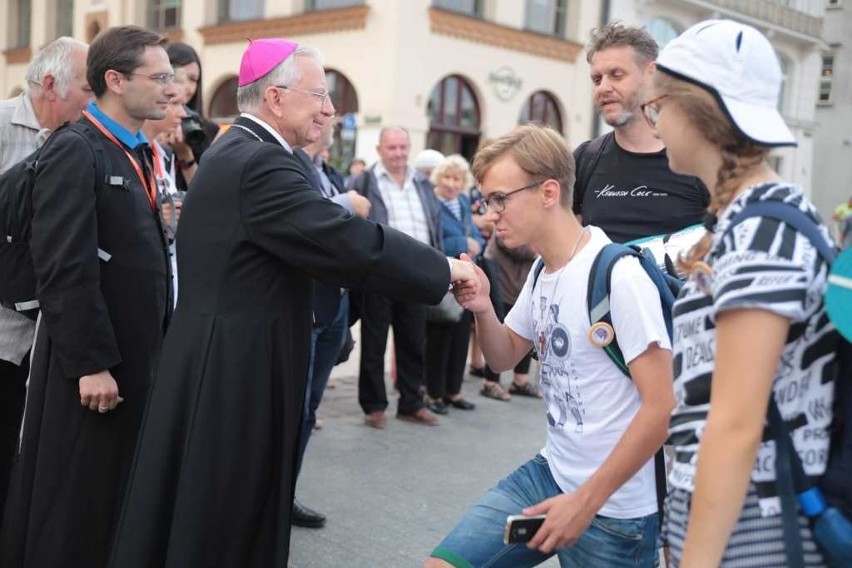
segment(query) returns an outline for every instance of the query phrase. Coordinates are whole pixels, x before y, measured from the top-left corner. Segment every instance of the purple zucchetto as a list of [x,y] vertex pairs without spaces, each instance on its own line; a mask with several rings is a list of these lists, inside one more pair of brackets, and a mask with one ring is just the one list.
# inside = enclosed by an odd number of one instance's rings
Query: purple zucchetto
[[251,40],[242,57],[238,81],[238,85],[242,87],[254,82],[266,75],[296,51],[298,44],[288,40],[276,38],[268,38],[264,39]]

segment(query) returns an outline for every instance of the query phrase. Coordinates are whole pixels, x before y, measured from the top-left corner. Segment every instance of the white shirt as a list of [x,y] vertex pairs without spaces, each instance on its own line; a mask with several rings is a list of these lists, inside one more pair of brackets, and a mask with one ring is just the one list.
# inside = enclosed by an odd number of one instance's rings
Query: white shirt
[[428,221],[418,192],[414,182],[415,170],[408,166],[402,186],[398,185],[380,162],[375,165],[374,170],[379,190],[388,212],[388,225],[427,245],[431,244]]
[[[590,326],[587,303],[587,289],[591,266],[599,251],[610,241],[600,228],[590,226],[591,239],[565,267],[551,274],[542,271],[532,291],[534,271],[530,273],[517,301],[505,320],[507,327],[536,346],[541,366],[541,384],[548,420],[546,445],[542,452],[559,487],[566,493],[573,493],[604,463],[640,408],[641,399],[634,383],[619,370],[602,349],[591,343],[588,334]],[[636,259],[628,257],[618,261],[612,271],[611,314],[619,346],[627,363],[646,351],[652,343],[669,350],[670,345],[657,290]],[[622,519],[646,516],[657,511],[654,463],[653,457],[606,501],[598,514]]]
[[286,150],[292,154],[293,150],[283,137],[273,128],[263,120],[251,114],[242,112],[240,116],[251,120],[255,122],[261,126],[271,134]]

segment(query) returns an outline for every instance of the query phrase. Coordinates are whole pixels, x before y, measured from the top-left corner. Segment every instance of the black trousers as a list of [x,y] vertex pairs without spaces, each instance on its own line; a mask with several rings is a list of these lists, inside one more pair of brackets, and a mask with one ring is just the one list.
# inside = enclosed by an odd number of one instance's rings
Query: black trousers
[[397,376],[396,385],[400,395],[397,412],[402,415],[412,414],[424,406],[419,390],[423,375],[425,342],[425,306],[421,304],[398,302],[382,296],[364,294],[361,316],[361,356],[359,374],[359,403],[365,414],[386,409],[388,405],[384,376],[384,361],[389,326],[393,326]]
[[[525,355],[516,365],[513,370],[515,374],[527,374],[530,368],[532,357],[530,352]],[[497,313],[498,319],[502,322],[512,308],[514,304],[504,303],[501,306],[502,310],[497,310],[495,304],[495,312]],[[500,379],[500,374],[493,371],[486,364],[485,369],[485,380],[499,383]]]
[[0,523],[2,523],[3,512],[10,479],[11,470],[17,446],[25,404],[26,385],[29,369],[29,354],[27,354],[20,366],[0,359]]
[[442,323],[426,322],[426,347],[425,380],[427,387],[428,396],[433,399],[441,399],[447,396],[453,396],[460,392],[465,369],[471,328],[472,316],[471,312],[465,311],[460,321],[455,323]]

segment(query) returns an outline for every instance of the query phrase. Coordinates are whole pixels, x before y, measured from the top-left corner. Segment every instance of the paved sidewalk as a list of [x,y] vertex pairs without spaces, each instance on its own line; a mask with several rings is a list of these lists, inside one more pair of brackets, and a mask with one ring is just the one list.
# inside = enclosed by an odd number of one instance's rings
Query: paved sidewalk
[[[546,424],[541,401],[517,396],[507,403],[479,396],[479,379],[467,376],[463,385],[463,396],[478,406],[474,411],[451,410],[438,427],[421,426],[394,419],[397,395],[391,390],[387,429],[379,431],[365,426],[357,398],[357,364],[359,348],[357,344],[349,362],[336,368],[331,378],[336,387],[327,390],[318,414],[325,426],[315,433],[308,448],[296,493],[303,504],[326,514],[329,521],[324,529],[292,528],[290,568],[406,568],[419,566],[438,542],[450,531],[469,505],[497,481],[542,449]],[[551,568],[559,565],[555,558],[542,565]],[[503,384],[507,386],[511,373],[503,373]]]

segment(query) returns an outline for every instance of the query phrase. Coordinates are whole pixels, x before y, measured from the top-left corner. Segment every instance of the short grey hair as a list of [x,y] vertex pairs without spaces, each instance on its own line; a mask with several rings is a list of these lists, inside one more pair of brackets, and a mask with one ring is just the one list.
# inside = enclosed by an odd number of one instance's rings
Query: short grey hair
[[[54,90],[63,99],[68,96],[68,91],[71,87],[71,83],[74,79],[74,53],[80,49],[88,49],[90,45],[72,37],[62,36],[42,47],[27,67],[27,83],[34,96],[41,96],[42,83],[48,74],[54,78]],[[82,74],[85,78],[85,68]]]
[[320,52],[314,48],[307,46],[300,46],[296,51],[266,75],[256,81],[237,89],[237,107],[240,112],[256,112],[263,102],[263,95],[267,88],[274,85],[293,86],[301,79],[300,72],[296,62],[296,57],[305,57],[313,59],[322,66],[323,62]]
[[26,80],[33,95],[37,97],[41,96],[44,78],[49,75],[55,79],[54,89],[61,98],[67,97],[70,86],[75,77],[74,73],[73,56],[77,50],[88,48],[88,44],[70,37],[63,36],[43,46],[32,60],[27,69]]
[[458,154],[453,154],[448,156],[433,169],[431,175],[430,180],[436,187],[441,176],[446,172],[451,170],[460,171],[464,178],[464,186],[463,191],[467,191],[474,184],[474,180],[469,163],[464,157]]

